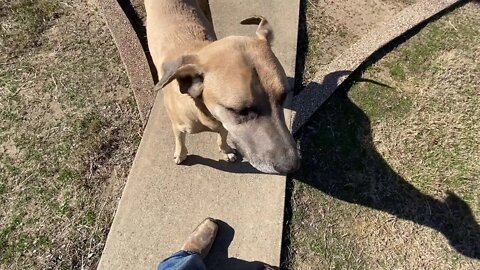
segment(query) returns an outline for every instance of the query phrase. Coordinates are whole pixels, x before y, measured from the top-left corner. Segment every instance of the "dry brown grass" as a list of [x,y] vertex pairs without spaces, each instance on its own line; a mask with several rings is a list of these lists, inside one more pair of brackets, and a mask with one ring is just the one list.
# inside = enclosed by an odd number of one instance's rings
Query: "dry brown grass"
[[140,136],[141,125],[129,87],[127,77],[115,46],[108,30],[92,4],[86,1],[15,0],[0,3],[2,16],[0,34],[0,269],[94,269],[98,260]]
[[[400,10],[415,1],[411,0],[398,1],[356,0],[333,1],[319,0],[309,0],[301,4],[305,6],[305,13],[300,19],[300,24],[306,28],[309,36],[300,36],[299,45],[299,50],[306,50],[305,69],[302,73],[304,82],[307,83],[313,78],[316,72],[322,65],[326,65],[343,51],[356,42],[364,34],[375,25],[387,19]],[[296,63],[301,67],[304,63]],[[302,57],[296,60],[301,61]]]

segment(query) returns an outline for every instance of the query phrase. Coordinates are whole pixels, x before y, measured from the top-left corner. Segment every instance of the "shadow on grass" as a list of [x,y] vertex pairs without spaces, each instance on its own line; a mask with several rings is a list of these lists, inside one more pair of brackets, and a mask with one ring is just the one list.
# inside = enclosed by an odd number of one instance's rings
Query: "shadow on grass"
[[[442,233],[448,240],[451,246],[462,255],[480,260],[480,227],[467,203],[452,192],[448,192],[445,201],[437,200],[421,192],[394,171],[377,151],[373,142],[370,120],[366,114],[348,98],[348,92],[355,81],[365,81],[389,88],[389,86],[370,80],[360,79],[363,71],[395,48],[415,35],[429,23],[438,19],[470,1],[459,1],[458,3],[415,27],[403,35],[393,40],[372,55],[354,71],[338,71],[328,74],[320,84],[314,82],[306,86],[321,90],[329,84],[337,85],[341,76],[350,76],[312,117],[307,125],[312,129],[302,128],[296,137],[300,139],[303,167],[295,174],[290,176],[287,182],[285,220],[282,254],[282,264],[288,264],[288,250],[292,210],[290,204],[293,188],[292,178],[299,180],[328,195],[341,200],[386,212],[399,218],[429,227]],[[297,94],[303,87],[301,79],[303,74],[308,41],[306,26],[306,1],[301,1],[298,50],[295,89]]]
[[421,192],[394,171],[377,151],[373,140],[370,120],[363,110],[351,101],[347,95],[350,88],[350,84],[339,90],[324,104],[311,120],[310,126],[315,127],[309,131],[304,127],[301,142],[303,160],[302,168],[293,177],[335,198],[385,212],[402,219],[409,220],[421,225],[427,226],[442,233],[449,241],[450,245],[463,255],[471,258],[480,259],[480,226],[476,221],[468,204],[452,192],[448,192],[445,201],[437,200]]

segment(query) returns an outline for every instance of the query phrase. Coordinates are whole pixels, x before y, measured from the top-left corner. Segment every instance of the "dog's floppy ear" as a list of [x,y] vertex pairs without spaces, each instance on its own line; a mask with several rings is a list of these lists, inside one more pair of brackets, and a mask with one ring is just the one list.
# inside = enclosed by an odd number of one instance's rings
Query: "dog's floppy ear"
[[253,25],[258,25],[256,32],[257,37],[268,42],[270,45],[273,40],[274,36],[273,35],[273,30],[271,26],[265,18],[261,16],[254,16],[245,19],[241,21],[242,26],[243,25],[250,25],[255,24]]
[[168,62],[163,64],[163,76],[155,86],[154,88],[155,92],[160,90],[171,82],[175,79],[178,81],[179,87],[181,93],[188,94],[195,98],[200,96],[203,90],[204,71],[197,62],[196,56],[188,55],[187,56],[183,56],[172,62]]

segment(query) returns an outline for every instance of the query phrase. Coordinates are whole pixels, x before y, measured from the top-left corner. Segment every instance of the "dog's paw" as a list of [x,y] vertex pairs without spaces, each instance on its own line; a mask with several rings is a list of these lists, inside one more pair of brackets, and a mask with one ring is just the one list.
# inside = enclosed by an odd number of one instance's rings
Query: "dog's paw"
[[232,148],[229,146],[225,147],[227,148],[220,148],[220,152],[223,154],[224,158],[227,162],[235,162],[237,159],[237,153],[236,149]]
[[232,152],[234,153],[227,153],[223,154],[225,155],[225,160],[229,162],[235,162],[237,160],[237,156],[236,153]]
[[174,162],[178,165],[182,163],[187,157],[187,155],[185,154],[181,154],[179,155],[175,155],[174,158]]

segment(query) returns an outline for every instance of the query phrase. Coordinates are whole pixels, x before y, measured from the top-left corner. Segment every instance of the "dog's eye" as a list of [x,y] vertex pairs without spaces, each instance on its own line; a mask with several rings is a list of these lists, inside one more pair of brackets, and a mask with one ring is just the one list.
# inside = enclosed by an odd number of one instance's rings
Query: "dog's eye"
[[257,115],[258,114],[256,108],[252,107],[247,107],[237,111],[238,116],[247,117],[250,119],[255,118]]
[[238,115],[243,116],[248,116],[249,112],[249,109],[251,108],[244,108],[237,112]]
[[226,107],[226,109],[238,115],[245,116],[246,116],[252,113],[256,113],[255,109],[252,107],[246,107],[241,109],[237,109],[229,107]]
[[258,114],[255,108],[253,107],[247,107],[240,109],[228,108],[226,109],[237,115],[241,122],[245,122],[256,118]]
[[285,102],[287,95],[287,93],[285,92],[281,94],[279,98],[279,103],[282,104]]

